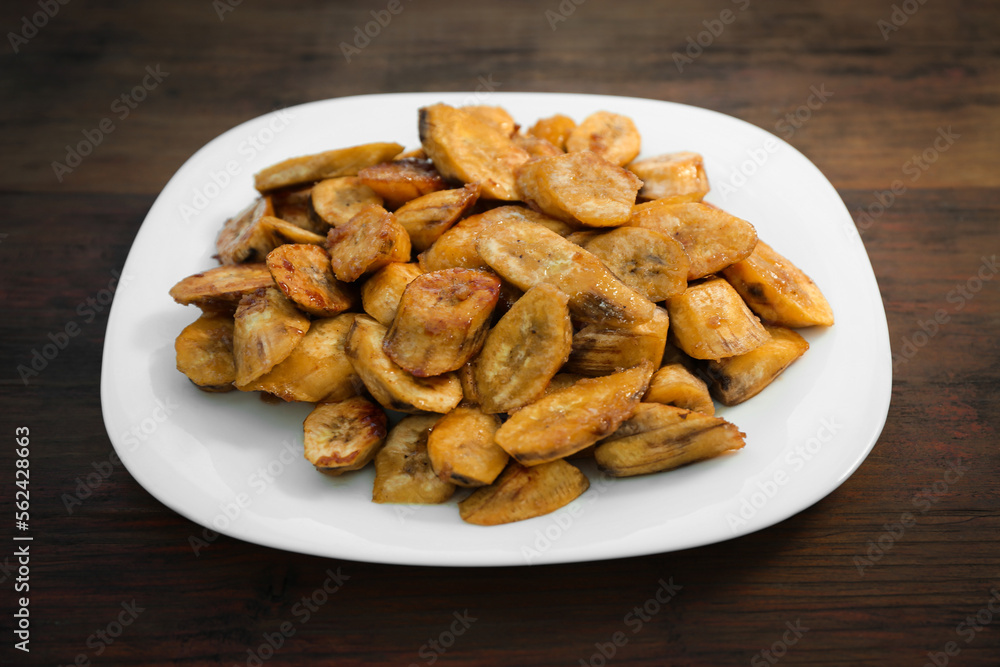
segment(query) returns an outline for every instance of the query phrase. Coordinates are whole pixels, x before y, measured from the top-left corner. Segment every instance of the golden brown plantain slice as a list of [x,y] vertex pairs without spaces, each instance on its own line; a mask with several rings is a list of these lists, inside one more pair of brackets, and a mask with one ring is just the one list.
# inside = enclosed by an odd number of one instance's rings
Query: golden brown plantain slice
[[517,146],[523,149],[533,158],[540,158],[557,156],[564,154],[564,151],[546,140],[529,134],[514,133],[511,137],[512,142]]
[[237,388],[244,391],[263,391],[287,401],[315,402],[344,400],[359,394],[362,386],[361,382],[345,353],[346,340],[356,314],[344,313],[335,317],[313,320],[308,332],[286,358],[268,372],[248,384],[239,384]]
[[217,255],[221,264],[238,264],[243,262],[262,261],[268,252],[278,245],[269,227],[261,223],[263,218],[273,213],[270,202],[266,199],[259,197],[244,210],[226,221],[216,240]]
[[748,258],[724,269],[723,274],[754,312],[764,319],[775,324],[793,328],[818,325],[825,326],[833,325],[834,319],[831,307],[815,283],[790,261],[759,240],[757,245]]
[[629,220],[636,197],[642,183],[634,174],[603,159],[595,153],[584,151],[537,159],[524,163],[516,172],[516,182],[520,197],[532,207],[554,218],[573,224],[581,224],[593,227],[610,227],[622,225]]
[[176,363],[177,369],[188,377],[198,388],[208,392],[226,392],[232,390],[236,374],[233,352],[234,319],[226,314],[203,314],[196,321],[184,328],[175,341]]
[[286,244],[278,247],[268,254],[266,264],[274,280],[285,295],[299,306],[302,310],[319,317],[331,317],[349,309],[356,301],[348,287],[334,278],[330,265],[329,254],[321,246],[302,244]]
[[440,479],[433,470],[427,451],[427,441],[430,430],[439,419],[439,415],[420,415],[405,418],[390,430],[386,443],[375,457],[376,472],[373,491],[373,502],[381,503],[441,504],[451,498],[456,486]]
[[713,383],[712,392],[723,404],[729,406],[736,405],[749,399],[756,395],[773,381],[792,363],[808,350],[810,344],[797,333],[784,327],[765,325],[771,337],[764,344],[745,354],[709,362],[708,373]]
[[572,326],[568,309],[568,297],[556,287],[543,283],[527,291],[499,321],[489,333],[475,364],[475,377],[476,393],[484,411],[488,413],[506,412],[528,404],[542,395],[550,381],[568,357],[572,344]]
[[392,262],[409,262],[411,249],[409,237],[393,215],[380,206],[367,205],[346,224],[330,229],[328,236],[328,245],[333,273],[340,281],[353,282],[366,273],[372,273]]
[[383,199],[357,177],[350,176],[322,180],[312,188],[311,202],[312,212],[328,226],[338,227],[345,224],[369,204],[382,205]]
[[318,404],[304,421],[304,457],[318,469],[326,473],[337,474],[361,469],[372,460],[386,438],[386,416],[382,409],[362,397],[354,397],[343,401]]
[[398,309],[400,299],[407,285],[423,273],[418,264],[393,262],[385,266],[365,281],[361,288],[361,298],[364,311],[382,324],[387,327],[391,325]]
[[653,367],[647,360],[636,367],[603,377],[580,380],[568,388],[550,394],[516,412],[500,428],[495,435],[496,442],[521,464],[531,466],[566,457],[591,445],[614,432],[622,422],[631,416],[647,388]]
[[234,343],[234,355],[236,367],[236,386],[244,386],[262,376],[288,357],[310,329],[310,322],[276,286],[259,289],[244,296],[241,300],[235,314]]
[[395,143],[376,142],[347,148],[332,150],[316,154],[288,159],[265,169],[255,174],[255,187],[260,193],[280,188],[345,176],[355,176],[362,168],[390,160],[404,149],[402,145]]
[[579,469],[565,461],[558,460],[528,468],[512,461],[492,485],[478,489],[459,503],[460,516],[465,521],[472,524],[486,526],[500,525],[532,518],[550,513],[566,505],[584,493],[589,487],[589,480]]
[[619,321],[621,325],[638,324],[649,320],[655,312],[654,304],[621,282],[597,257],[555,233],[539,225],[513,220],[494,223],[486,233],[480,234],[476,246],[479,256],[500,275],[521,289],[527,290],[539,283],[548,283],[558,288],[568,295],[570,308],[579,319],[589,322]]
[[321,245],[325,242],[326,237],[273,216],[264,216],[259,224],[271,233],[274,240],[275,247],[289,243]]
[[499,106],[479,105],[464,105],[459,108],[460,110],[471,114],[495,127],[506,136],[511,136],[517,130],[517,124],[511,115],[506,110]]
[[749,309],[734,289],[724,279],[713,277],[703,282],[692,285],[681,295],[668,299],[666,303],[672,324],[671,330],[674,341],[688,355],[697,359],[719,359],[746,353],[759,346],[769,339],[769,335],[758,319]]
[[457,222],[478,200],[480,188],[478,184],[468,184],[462,188],[432,192],[409,201],[398,209],[395,213],[397,220],[408,233],[414,250],[423,251],[432,245],[437,239]]
[[403,158],[365,168],[359,172],[358,180],[386,201],[385,205],[391,209],[395,209],[412,200],[439,190],[443,190],[448,187],[429,159]]
[[376,400],[387,409],[411,413],[424,411],[445,414],[460,403],[463,397],[461,384],[456,375],[452,373],[428,378],[417,378],[397,365],[384,353],[382,345],[387,329],[375,320],[365,315],[357,315],[346,345],[346,354],[364,384]]
[[432,466],[441,480],[463,487],[478,487],[491,484],[503,470],[509,458],[506,452],[495,443],[493,436],[500,424],[499,416],[485,414],[478,408],[460,406],[448,413],[435,424],[428,438],[427,447]]
[[650,157],[632,162],[626,166],[644,182],[638,196],[643,199],[659,199],[667,197],[681,197],[690,202],[700,202],[709,191],[709,183],[704,169],[702,155],[686,151]]
[[571,152],[589,151],[599,155],[607,161],[622,167],[633,160],[640,153],[641,141],[640,135],[632,120],[625,116],[605,111],[599,111],[589,116],[579,125],[573,129],[566,141],[566,151]]
[[682,245],[672,238],[652,230],[636,227],[621,227],[607,232],[595,234],[591,237],[571,239],[596,256],[624,283],[653,302],[659,302],[681,293],[686,289],[689,261]]
[[568,372],[593,377],[601,376],[638,365],[642,360],[648,360],[655,369],[660,366],[667,338],[669,322],[668,312],[661,308],[656,308],[654,316],[646,323],[629,327],[609,327],[591,324],[585,326],[574,334],[572,351],[563,369]]
[[744,436],[734,425],[722,419],[672,406],[655,403],[641,403],[633,417],[624,423],[615,433],[598,445],[595,451],[595,458],[600,468],[614,477],[625,477],[673,469],[686,464],[715,457],[729,451],[741,449],[745,445]]
[[712,416],[716,411],[706,383],[690,372],[680,363],[664,365],[653,374],[647,392],[643,398],[643,402],[666,404]]
[[312,193],[312,185],[298,186],[268,192],[264,197],[270,201],[274,216],[309,231],[320,234],[324,234],[328,228],[327,224],[316,220],[312,211],[311,197]]
[[221,312],[232,313],[243,296],[264,287],[273,286],[274,282],[265,263],[250,263],[238,265],[225,265],[194,274],[180,281],[170,289],[169,295],[178,303],[184,305],[196,305],[206,312]]
[[473,114],[444,104],[437,104],[419,109],[419,134],[424,149],[442,176],[466,183],[479,183],[481,187],[481,196],[488,199],[518,200],[513,171],[530,157],[526,151],[514,145],[507,134]]
[[561,150],[565,151],[566,147],[566,142],[576,126],[575,120],[563,114],[556,114],[556,115],[538,120],[528,131],[530,135],[547,141]]
[[[546,386],[543,392],[539,397],[540,398],[547,396],[558,391],[569,387],[586,376],[573,373],[561,372],[556,374]],[[524,407],[513,408],[508,411],[508,417]]]
[[457,370],[480,351],[490,326],[490,319],[500,292],[500,280],[491,273],[460,268],[431,272],[418,276],[405,288],[395,317],[383,343],[383,351],[398,365],[417,377],[430,377]]
[[653,230],[674,238],[682,244],[690,261],[688,280],[693,280],[719,271],[749,256],[757,242],[756,231],[750,223],[704,203],[675,203],[667,199],[641,204],[635,207],[629,225]]

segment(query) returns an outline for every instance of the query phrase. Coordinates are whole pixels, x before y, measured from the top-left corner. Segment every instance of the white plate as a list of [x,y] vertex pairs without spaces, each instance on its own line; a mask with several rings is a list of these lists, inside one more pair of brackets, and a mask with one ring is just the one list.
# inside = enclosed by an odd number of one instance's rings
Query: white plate
[[[846,480],[870,452],[885,422],[891,390],[891,363],[886,320],[872,269],[851,217],[831,184],[799,151],[761,129],[723,114],[675,103],[620,97],[562,94],[504,93],[484,94],[418,93],[353,97],[309,103],[248,121],[213,140],[184,164],[158,197],[137,235],[124,268],[109,319],[103,360],[102,400],[107,430],[120,458],[139,483],[164,504],[198,524],[250,542],[307,554],[383,563],[472,566],[534,564],[594,560],[670,551],[718,542],[770,526],[816,503]],[[255,394],[205,394],[174,369],[173,340],[197,316],[196,308],[175,305],[167,290],[182,277],[213,266],[214,240],[223,221],[253,198],[252,173],[288,157],[373,141],[393,141],[417,147],[417,108],[436,102],[502,104],[524,125],[560,111],[580,120],[595,110],[611,110],[633,117],[643,137],[643,156],[688,149],[702,153],[713,190],[706,199],[753,223],[761,236],[818,282],[835,310],[835,327],[803,331],[812,348],[765,391],[746,404],[718,411],[747,434],[747,447],[735,454],[661,474],[621,480],[604,479],[589,463],[582,466],[593,482],[589,492],[555,514],[488,529],[462,523],[455,506],[392,506],[371,503],[372,468],[337,480],[315,472],[301,456],[301,426],[310,404],[264,404]],[[198,528],[191,533],[209,543],[213,533]]]

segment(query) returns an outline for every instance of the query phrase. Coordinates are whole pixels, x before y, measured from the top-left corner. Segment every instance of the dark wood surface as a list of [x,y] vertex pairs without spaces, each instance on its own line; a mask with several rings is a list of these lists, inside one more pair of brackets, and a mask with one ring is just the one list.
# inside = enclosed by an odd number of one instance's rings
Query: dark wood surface
[[[1000,664],[1000,614],[988,611],[992,590],[1000,588],[1000,498],[998,492],[1000,405],[1000,280],[990,280],[959,309],[947,296],[1000,249],[1000,12],[995,1],[901,2],[895,31],[890,2],[654,2],[587,0],[552,29],[546,11],[559,12],[560,3],[402,1],[403,11],[348,64],[338,45],[389,3],[243,2],[220,18],[211,2],[48,1],[59,11],[15,53],[8,34],[2,54],[0,271],[3,429],[8,442],[1,452],[3,524],[0,664],[122,664],[240,664],[287,620],[296,630],[268,662],[277,665],[431,664],[430,646],[464,610],[477,619],[435,662],[445,665],[599,665],[595,647],[624,630],[629,640],[607,664],[689,665],[772,664],[758,651],[795,638],[779,662],[790,665],[923,665],[932,659],[965,666]],[[854,215],[868,206],[947,128],[960,136],[866,229],[863,237],[881,288],[895,354],[939,308],[951,318],[909,361],[896,365],[888,423],[868,460],[840,488],[808,510],[767,530],[713,546],[640,558],[544,567],[459,569],[386,566],[302,556],[221,537],[196,558],[187,543],[196,526],[159,504],[119,466],[70,515],[61,498],[113,453],[102,419],[99,390],[106,310],[85,321],[77,307],[107,287],[157,193],[191,153],[228,128],[270,110],[313,100],[365,93],[472,89],[488,76],[503,90],[610,93],[684,102],[728,113],[787,138],[829,177]],[[14,430],[31,428],[31,654],[13,649],[14,577]],[[158,64],[168,76],[78,167],[58,180],[51,164],[114,111],[110,105]],[[72,320],[81,331],[26,387],[15,368]],[[670,578],[684,589],[634,635],[624,618]],[[736,17],[681,73],[672,58],[726,8]],[[293,607],[337,569],[351,579],[303,624]],[[867,569],[855,564],[901,515],[916,508],[917,520]],[[791,136],[778,123],[823,86],[833,94]],[[0,8],[0,29],[19,33],[40,3],[12,0]],[[112,644],[90,636],[108,626],[132,599],[143,610]],[[968,470],[942,486],[948,463],[958,459]],[[918,494],[937,483],[937,494],[922,513]],[[982,610],[980,631],[959,625]],[[808,628],[801,638],[786,632],[786,622]]]

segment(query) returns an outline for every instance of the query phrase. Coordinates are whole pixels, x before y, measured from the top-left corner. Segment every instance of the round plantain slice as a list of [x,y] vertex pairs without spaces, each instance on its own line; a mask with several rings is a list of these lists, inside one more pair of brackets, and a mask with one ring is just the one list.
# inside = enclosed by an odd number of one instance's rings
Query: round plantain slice
[[361,469],[373,459],[385,440],[387,419],[382,409],[362,397],[354,397],[343,401],[318,404],[304,421],[304,457],[322,472],[336,474]]
[[550,117],[540,119],[527,131],[530,135],[547,141],[561,150],[565,150],[567,140],[576,127],[575,121],[571,118],[563,114],[557,114]]
[[343,282],[353,282],[363,275],[374,272],[392,262],[406,262],[410,260],[411,244],[405,229],[398,223],[393,215],[380,206],[368,204],[345,225],[331,229],[328,234],[328,247],[331,259],[331,267],[335,276]]
[[470,406],[459,406],[436,422],[428,438],[428,453],[434,470],[442,480],[464,487],[477,487],[491,484],[502,471],[509,458],[508,454],[494,442],[494,434],[501,424],[499,416],[484,414],[479,408]]
[[234,341],[234,353],[236,368],[236,385],[245,385],[265,374],[289,356],[309,330],[310,322],[277,287],[260,288],[242,298],[235,314]]
[[639,194],[640,199],[658,199],[669,197],[694,202],[701,201],[709,190],[709,183],[704,169],[702,156],[697,153],[685,151],[651,157],[635,161],[627,165],[628,169],[637,175],[644,182]]
[[564,506],[584,493],[589,487],[589,480],[579,469],[562,459],[528,468],[512,461],[492,485],[480,488],[459,503],[460,516],[466,522],[477,525],[490,526],[525,520],[550,513]]
[[402,295],[408,284],[423,273],[419,266],[415,263],[407,263],[393,262],[383,267],[364,282],[361,288],[361,298],[364,311],[382,324],[387,327],[391,325],[396,315]]
[[169,294],[178,303],[185,305],[195,305],[207,312],[233,313],[243,296],[265,287],[274,286],[274,281],[265,263],[250,263],[235,265],[225,265],[194,274],[180,281],[170,289]]
[[382,205],[383,199],[372,189],[360,181],[359,177],[349,176],[320,181],[312,188],[311,201],[312,209],[318,217],[328,225],[335,227],[345,224],[368,204]]
[[398,158],[393,161],[371,166],[360,171],[358,175],[359,182],[371,189],[374,193],[383,199],[387,208],[396,209],[410,201],[433,192],[445,189],[447,185],[438,173],[430,160],[415,158]]
[[355,299],[349,288],[334,277],[330,265],[330,255],[320,246],[307,244],[286,244],[278,247],[268,254],[266,264],[275,282],[286,296],[297,304],[302,310],[319,317],[331,317],[348,309],[354,304]]
[[570,152],[589,151],[597,154],[612,164],[623,166],[633,160],[640,153],[641,137],[633,121],[626,116],[606,111],[599,111],[589,116],[579,125],[574,128],[566,140],[566,150]]
[[176,367],[201,389],[208,392],[226,392],[232,390],[236,372],[233,350],[234,322],[233,318],[224,314],[202,314],[196,321],[184,328],[175,341]]
[[683,292],[687,285],[687,277],[690,263],[682,245],[674,239],[653,230],[636,227],[622,227],[587,238],[573,239],[597,257],[624,283],[653,302],[659,302]]
[[430,430],[439,419],[439,415],[419,415],[405,418],[393,427],[384,446],[375,456],[376,473],[373,490],[373,501],[379,503],[440,504],[450,499],[455,490],[455,485],[441,480],[434,472],[427,449],[427,443]]

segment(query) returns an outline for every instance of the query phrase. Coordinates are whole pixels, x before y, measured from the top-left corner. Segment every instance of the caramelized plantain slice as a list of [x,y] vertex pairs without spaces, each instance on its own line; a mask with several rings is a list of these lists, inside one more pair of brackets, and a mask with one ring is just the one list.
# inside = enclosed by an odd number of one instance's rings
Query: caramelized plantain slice
[[372,273],[392,262],[409,262],[411,247],[408,235],[392,214],[378,205],[367,205],[346,224],[330,229],[328,236],[328,245],[333,273],[340,281],[353,282],[366,273]]
[[523,149],[533,158],[540,158],[557,156],[564,154],[563,150],[557,147],[548,141],[529,134],[514,133],[511,137],[512,142],[517,146]]
[[232,390],[236,374],[233,350],[234,319],[226,314],[202,314],[196,321],[184,328],[175,341],[176,365],[177,369],[188,377],[190,381],[204,391],[211,392],[224,392]]
[[379,503],[441,504],[451,498],[455,489],[454,485],[440,479],[433,470],[427,450],[427,442],[430,430],[439,419],[439,415],[420,415],[405,418],[392,428],[384,446],[375,456],[375,466],[376,472],[373,491],[373,501]]
[[702,156],[697,153],[684,151],[675,153],[660,155],[632,162],[626,166],[643,181],[643,186],[639,193],[639,198],[651,200],[672,197],[676,202],[678,197],[690,202],[700,202],[709,191],[709,183],[704,169]]
[[260,220],[260,225],[270,232],[274,241],[275,247],[289,243],[320,245],[325,242],[326,237],[276,217],[272,216],[265,216]]
[[775,324],[793,328],[818,325],[831,326],[834,322],[833,312],[828,302],[813,281],[790,261],[759,240],[749,257],[723,270],[723,274],[754,312],[764,319]]
[[319,470],[327,473],[338,474],[361,469],[373,459],[386,438],[386,416],[382,409],[362,397],[354,397],[341,401],[318,404],[304,421],[304,457]]
[[473,183],[457,189],[442,190],[424,195],[407,202],[395,212],[397,220],[408,233],[414,250],[423,251],[432,245],[437,239],[457,222],[478,200],[480,188],[478,184]]
[[595,449],[595,459],[602,470],[615,477],[626,477],[673,469],[686,464],[715,457],[729,451],[741,449],[744,445],[745,434],[732,424],[722,419],[659,403],[641,403],[634,416],[622,424],[620,428]]
[[701,379],[690,372],[680,363],[665,365],[653,374],[647,392],[643,398],[643,402],[666,404],[712,416],[715,412],[715,407],[706,384]]
[[652,230],[636,227],[622,227],[585,238],[571,239],[596,256],[625,284],[651,301],[658,302],[681,293],[686,289],[689,261],[682,245],[674,239]]
[[427,448],[433,469],[442,480],[462,487],[479,487],[492,483],[504,468],[509,458],[506,452],[494,442],[494,435],[500,424],[499,416],[485,414],[476,407],[460,407],[448,413],[435,424],[428,437]]
[[481,120],[488,123],[493,126],[505,135],[510,136],[514,134],[517,128],[517,124],[511,115],[503,108],[498,106],[480,105],[462,105],[459,109],[475,116]]
[[466,522],[477,525],[492,526],[524,520],[548,514],[566,505],[584,493],[589,487],[589,479],[577,468],[562,459],[528,468],[512,461],[492,485],[478,489],[459,503],[460,516]]
[[234,341],[234,354],[236,369],[236,386],[246,385],[265,374],[289,356],[310,329],[310,322],[277,287],[266,287],[245,295],[241,300],[235,314]]
[[195,305],[207,312],[215,312],[232,313],[244,295],[275,284],[265,263],[250,263],[238,265],[225,265],[192,275],[180,281],[170,289],[169,294],[178,303],[184,305]]
[[697,359],[719,359],[746,353],[766,342],[770,336],[758,319],[749,309],[734,289],[724,279],[713,277],[708,280],[692,285],[681,295],[668,299],[666,303],[672,324],[671,329],[674,341],[688,355]]
[[542,282],[524,294],[499,321],[489,333],[475,364],[475,392],[484,411],[488,413],[506,412],[530,403],[542,395],[550,381],[569,356],[572,344],[572,326],[568,309],[568,297],[558,289]]
[[797,333],[784,327],[764,325],[771,337],[764,344],[745,354],[709,362],[708,373],[713,383],[712,392],[726,406],[736,405],[749,399],[756,395],[773,381],[792,363],[808,350],[810,344]]
[[382,205],[383,199],[357,177],[349,176],[322,180],[312,188],[311,201],[312,212],[328,226],[338,227],[345,224],[369,204]]
[[632,120],[626,116],[605,111],[599,111],[589,116],[580,124],[573,129],[566,141],[566,151],[571,152],[591,151],[614,165],[623,166],[632,161],[639,154],[641,146],[640,134]]
[[278,245],[269,227],[261,223],[263,218],[273,213],[270,202],[264,198],[258,198],[244,210],[226,221],[216,240],[217,255],[221,264],[237,264],[249,261],[262,261],[268,252]]
[[390,160],[404,149],[402,145],[395,143],[376,142],[347,148],[332,150],[316,154],[288,159],[265,169],[255,174],[255,186],[258,191],[263,193],[271,190],[345,176],[355,176],[362,168]]
[[636,367],[603,377],[580,380],[571,386],[548,395],[514,413],[495,434],[495,441],[522,465],[536,465],[565,457],[586,448],[614,432],[622,422],[631,416],[647,388],[653,367],[647,360]]
[[403,158],[365,168],[359,172],[358,180],[383,199],[388,208],[395,209],[414,199],[447,188],[446,184],[429,159]]
[[517,170],[516,181],[521,198],[532,207],[552,217],[571,224],[581,224],[593,227],[610,227],[622,225],[629,220],[636,197],[642,183],[634,174],[603,159],[595,153],[583,151],[536,159],[526,162]]
[[566,141],[576,127],[575,121],[571,118],[562,114],[557,114],[550,117],[543,118],[537,121],[528,131],[530,135],[547,141],[561,150],[566,151]]
[[361,296],[363,308],[366,313],[388,328],[394,320],[403,293],[407,285],[424,272],[414,263],[406,263],[394,262],[386,265],[365,281],[361,288]]
[[330,256],[321,246],[302,244],[285,244],[274,249],[268,254],[266,264],[275,282],[285,295],[299,306],[302,310],[319,317],[331,317],[349,309],[355,302],[354,296],[346,286],[334,278],[330,265]]
[[461,384],[456,375],[451,373],[428,378],[417,378],[394,363],[383,350],[383,342],[387,329],[375,320],[365,315],[357,315],[349,334],[345,349],[348,358],[367,389],[383,407],[393,410],[412,413],[424,411],[445,414],[460,403],[463,397]]
[[270,201],[274,216],[301,228],[319,234],[324,234],[328,228],[328,224],[316,220],[313,213],[311,201],[312,195],[312,185],[298,186],[268,192],[264,197]]
[[563,369],[568,372],[593,377],[606,375],[624,369],[633,367],[647,359],[655,369],[660,366],[667,338],[669,322],[668,312],[661,308],[656,308],[654,316],[646,323],[629,327],[609,327],[591,324],[585,326],[574,334],[572,351]]

